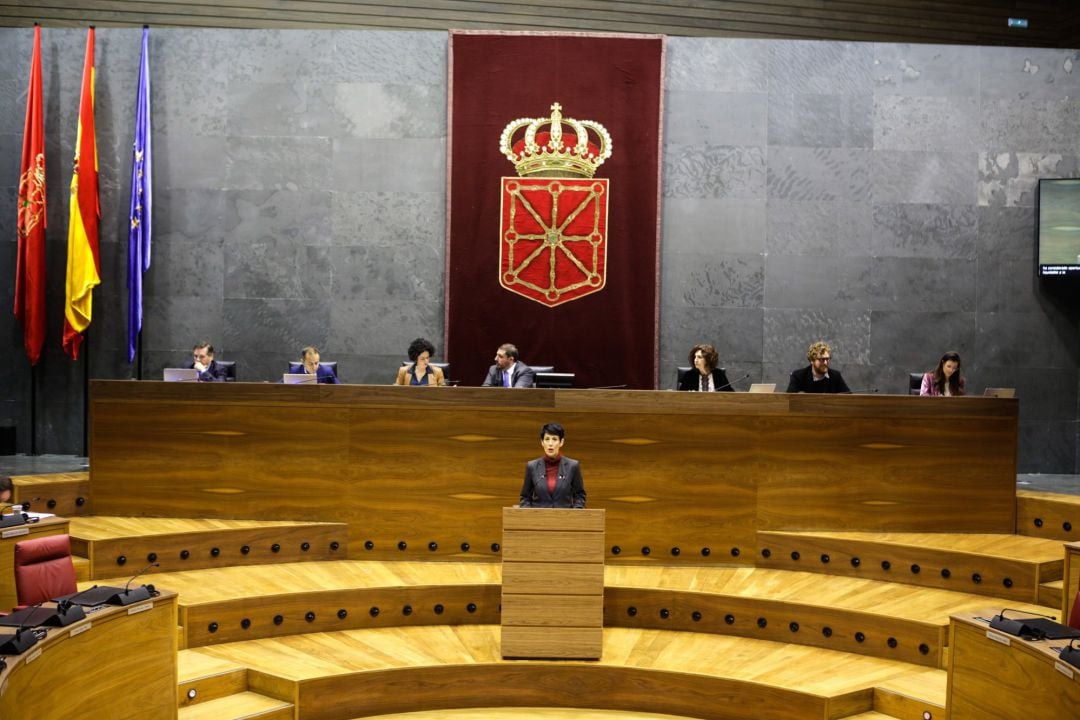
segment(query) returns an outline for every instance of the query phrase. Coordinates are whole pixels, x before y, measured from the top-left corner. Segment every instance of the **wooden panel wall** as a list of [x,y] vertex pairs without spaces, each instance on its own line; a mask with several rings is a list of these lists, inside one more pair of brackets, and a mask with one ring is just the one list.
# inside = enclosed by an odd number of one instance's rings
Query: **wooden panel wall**
[[606,508],[608,559],[672,562],[752,562],[757,529],[889,531],[1014,532],[1018,401],[976,397],[945,400],[907,396],[823,396],[679,393],[660,391],[520,390],[367,386],[303,386],[95,381],[91,382],[91,493],[96,506],[115,514],[262,519],[308,519],[349,523],[350,559],[490,558],[500,539],[501,508],[517,503],[526,461],[540,455],[538,429],[547,421],[560,421],[567,429],[566,454],[581,461],[590,508]]
[[[639,2],[612,2],[608,0],[553,0],[549,2],[465,0],[379,2],[372,0],[226,0],[214,4],[196,0],[153,2],[130,0],[48,0],[32,3],[8,0],[0,2],[0,24],[18,26],[40,21],[47,26],[80,26],[93,23],[103,26],[136,26],[146,23],[159,27],[295,28],[462,29],[555,30],[646,33],[692,36],[756,37],[961,44],[1075,47],[1079,45],[1075,3],[1052,0],[825,0],[718,0],[710,2],[687,2],[680,0],[643,0]],[[1007,18],[1020,16],[1029,20],[1029,29],[1009,29]]]

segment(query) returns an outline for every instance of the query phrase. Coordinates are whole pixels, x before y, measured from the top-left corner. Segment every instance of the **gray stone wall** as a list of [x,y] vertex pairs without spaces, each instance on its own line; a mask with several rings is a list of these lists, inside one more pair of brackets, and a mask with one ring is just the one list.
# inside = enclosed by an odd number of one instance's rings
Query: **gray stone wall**
[[[1039,284],[1034,273],[1034,184],[1039,176],[1076,176],[1080,170],[1080,54],[1075,51],[790,41],[670,38],[666,87],[661,330],[662,386],[669,386],[691,343],[715,342],[730,377],[783,384],[813,339],[832,341],[836,366],[856,389],[903,393],[908,372],[929,369],[946,348],[962,352],[971,389],[1015,385],[1021,399],[1020,471],[1076,472],[1080,348],[1077,291]],[[85,30],[46,29],[43,33],[49,188],[49,335],[44,359],[32,377],[10,309],[0,313],[8,358],[0,385],[0,419],[17,423],[20,452],[29,451],[30,387],[35,386],[38,452],[82,452],[83,377],[159,377],[161,369],[185,361],[195,339],[210,338],[223,359],[238,360],[240,380],[271,381],[308,342],[320,345],[348,382],[388,383],[409,341],[422,334],[441,346],[443,335],[447,38],[438,32],[151,30],[156,193],[153,262],[147,281],[142,368],[126,364],[126,218],[139,30],[98,29],[98,130],[102,192],[102,286],[97,292],[86,355],[73,364],[59,350],[66,243],[67,195]],[[15,254],[15,199],[32,31],[0,28],[0,266],[3,307],[11,308]]]

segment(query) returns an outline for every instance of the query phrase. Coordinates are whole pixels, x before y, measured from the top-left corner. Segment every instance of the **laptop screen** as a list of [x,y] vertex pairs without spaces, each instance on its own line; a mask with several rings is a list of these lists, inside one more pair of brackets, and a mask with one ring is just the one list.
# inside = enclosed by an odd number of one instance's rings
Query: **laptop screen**
[[198,371],[193,368],[165,368],[163,372],[163,380],[166,382],[193,382],[198,380]]

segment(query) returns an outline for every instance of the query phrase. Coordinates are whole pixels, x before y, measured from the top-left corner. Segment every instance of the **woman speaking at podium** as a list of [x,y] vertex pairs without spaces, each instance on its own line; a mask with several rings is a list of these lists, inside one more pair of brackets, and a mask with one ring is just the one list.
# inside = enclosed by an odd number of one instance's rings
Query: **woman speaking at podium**
[[519,504],[520,507],[561,508],[585,508],[586,494],[579,462],[560,454],[565,441],[565,431],[559,423],[547,423],[540,430],[540,443],[545,455],[527,463]]

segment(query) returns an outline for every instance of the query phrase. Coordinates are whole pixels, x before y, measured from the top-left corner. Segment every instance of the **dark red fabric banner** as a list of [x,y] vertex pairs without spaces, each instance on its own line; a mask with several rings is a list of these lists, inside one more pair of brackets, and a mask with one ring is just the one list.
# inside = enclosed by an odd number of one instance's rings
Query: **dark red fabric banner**
[[[446,311],[446,358],[452,365],[452,376],[465,385],[480,385],[500,343],[515,343],[526,365],[554,365],[557,372],[576,372],[576,387],[625,386],[632,388],[655,388],[658,369],[658,279],[660,160],[664,39],[656,36],[453,32],[450,37]],[[516,119],[550,117],[552,103],[559,103],[564,118],[594,121],[608,129],[613,153],[594,173],[610,185],[596,188],[605,196],[607,217],[603,224],[606,259],[597,264],[604,277],[587,279],[592,291],[549,307],[542,292],[534,299],[504,288],[500,281],[500,244],[506,234],[501,222],[504,177],[517,178],[515,166],[499,151],[500,137],[507,124]],[[597,208],[582,201],[582,219]],[[582,267],[588,264],[588,253],[576,252]]]

